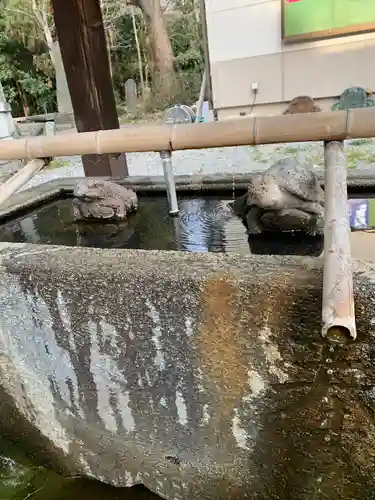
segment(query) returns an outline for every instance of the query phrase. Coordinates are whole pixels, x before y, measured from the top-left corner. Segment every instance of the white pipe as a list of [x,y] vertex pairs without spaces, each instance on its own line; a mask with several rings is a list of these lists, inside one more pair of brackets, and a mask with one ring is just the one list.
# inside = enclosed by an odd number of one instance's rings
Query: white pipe
[[177,215],[179,212],[177,197],[175,182],[173,172],[172,166],[171,157],[172,156],[170,151],[164,151],[159,153],[162,161],[165,181],[166,182],[167,194],[169,205],[169,211],[171,215]]
[[204,100],[206,88],[207,80],[207,74],[206,70],[204,70],[202,80],[199,98],[197,105],[196,116],[195,120],[198,124],[200,118],[202,117],[202,113]]

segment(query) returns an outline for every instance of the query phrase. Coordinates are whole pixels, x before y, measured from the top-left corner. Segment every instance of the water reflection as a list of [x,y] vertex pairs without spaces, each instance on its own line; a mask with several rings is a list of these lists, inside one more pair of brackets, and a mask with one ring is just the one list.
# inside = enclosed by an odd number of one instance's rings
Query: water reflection
[[115,488],[93,480],[70,477],[62,477],[49,470],[34,464],[32,460],[24,454],[17,444],[7,441],[0,436],[0,500],[25,500],[31,498],[35,500],[71,500],[71,498],[79,498],[83,500],[161,500],[158,496],[151,492],[141,485],[130,488]]
[[[269,232],[262,235],[248,238],[245,228],[241,222],[230,210],[227,205],[230,199],[216,196],[179,197],[180,216],[175,218],[169,216],[167,199],[161,196],[141,196],[139,212],[131,217],[127,221],[115,223],[103,223],[77,224],[73,222],[72,204],[70,199],[63,199],[44,205],[34,212],[2,225],[0,229],[0,241],[21,242],[104,248],[120,248],[174,250],[181,250],[191,252],[227,252],[263,254],[306,255],[316,256],[321,254],[323,247],[323,238],[308,236],[302,233],[279,233],[275,239],[275,233]],[[352,229],[357,230],[375,227],[375,199],[350,199],[348,209]]]
[[[46,205],[31,214],[3,225],[0,230],[0,241],[24,242],[73,246],[86,246],[102,248],[132,248],[168,250],[182,250],[192,252],[225,252],[228,241],[223,227],[231,221],[237,222],[236,217],[232,214],[224,201],[217,197],[205,197],[191,198],[183,197],[179,198],[180,216],[172,219],[169,215],[167,200],[163,197],[141,197],[139,212],[124,222],[116,223],[105,223],[77,224],[73,222],[72,204],[70,199],[63,199]],[[234,251],[237,245],[242,245],[247,242],[245,227],[237,225],[238,230],[231,234],[230,246]]]
[[277,238],[271,231],[258,235],[251,235],[248,240],[252,254],[279,255],[319,256],[322,253],[324,245],[324,237],[321,235],[310,235],[300,232],[288,232],[278,233]]
[[207,228],[207,219],[202,218],[201,214],[205,212],[204,209],[208,205],[207,200],[197,198],[192,200],[184,200],[180,203],[181,209],[181,224],[184,237],[184,242],[183,246],[186,251],[200,251],[204,252],[208,251],[208,240],[210,236],[209,231],[212,228]]

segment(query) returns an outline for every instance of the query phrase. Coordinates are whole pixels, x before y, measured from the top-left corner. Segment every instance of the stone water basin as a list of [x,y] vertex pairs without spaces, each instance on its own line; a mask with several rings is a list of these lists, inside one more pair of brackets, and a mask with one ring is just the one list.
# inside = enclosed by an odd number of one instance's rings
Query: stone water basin
[[[64,475],[88,477],[118,487],[142,484],[163,498],[247,499],[374,499],[375,433],[374,314],[375,298],[373,262],[356,261],[354,274],[358,339],[347,345],[329,345],[320,335],[322,262],[320,258],[239,254],[234,251],[173,251],[132,248],[75,247],[74,238],[69,247],[48,239],[15,243],[3,241],[0,245],[0,431],[4,439],[17,440],[34,461]],[[3,229],[28,217],[33,206],[29,193],[20,193],[3,212]],[[34,202],[49,202],[62,188],[49,185],[34,191]],[[351,193],[365,200],[364,192]],[[49,238],[46,231],[37,237]]]
[[[192,190],[186,185],[179,186],[179,217],[169,217],[167,198],[165,192],[155,189],[141,189],[146,186],[137,186],[140,204],[139,211],[126,221],[119,223],[74,223],[71,194],[69,189],[50,197],[33,206],[19,210],[9,218],[3,215],[3,223],[0,227],[0,241],[105,248],[120,248],[154,250],[176,250],[194,252],[217,252],[221,253],[303,255],[319,256],[323,250],[323,237],[310,237],[302,233],[275,235],[271,233],[249,239],[242,223],[231,211],[227,205],[233,198],[233,187],[212,183],[209,190]],[[369,188],[360,190],[351,188],[349,192],[348,206],[352,231],[352,244],[354,257],[364,258],[375,239],[375,192]],[[243,195],[244,189],[236,189],[235,196]],[[31,189],[30,197],[34,196]]]

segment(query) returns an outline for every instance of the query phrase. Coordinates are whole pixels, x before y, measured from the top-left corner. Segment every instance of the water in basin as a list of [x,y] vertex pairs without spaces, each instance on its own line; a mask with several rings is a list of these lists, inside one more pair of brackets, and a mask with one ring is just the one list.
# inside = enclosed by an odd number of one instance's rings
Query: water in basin
[[[180,216],[172,219],[168,212],[168,203],[166,197],[141,195],[139,211],[123,223],[73,223],[72,200],[68,198],[56,200],[42,205],[32,212],[2,224],[0,228],[0,241],[66,245],[67,246],[87,246],[103,248],[121,248],[194,251],[207,252],[233,252],[247,254],[251,253],[313,255],[319,255],[323,247],[323,239],[296,233],[279,235],[276,239],[272,233],[248,240],[244,226],[238,218],[232,214],[227,204],[231,200],[231,196],[179,196]],[[375,198],[353,198],[349,200],[350,222],[353,230],[361,230],[375,228]]]
[[47,469],[34,464],[32,460],[24,454],[17,444],[7,441],[0,436],[0,500],[69,500],[76,497],[82,500],[158,500],[161,498],[140,485],[130,488],[114,488],[99,482],[80,478],[65,478]]

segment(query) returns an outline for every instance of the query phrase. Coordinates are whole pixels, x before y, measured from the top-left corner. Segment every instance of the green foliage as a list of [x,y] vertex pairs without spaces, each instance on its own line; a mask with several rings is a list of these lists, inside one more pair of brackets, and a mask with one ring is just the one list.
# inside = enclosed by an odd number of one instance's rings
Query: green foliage
[[177,72],[183,85],[181,93],[181,98],[186,104],[190,104],[198,98],[201,84],[201,80],[204,69],[204,59],[201,34],[198,25],[194,11],[189,11],[184,14],[173,18],[168,25],[170,37],[175,58]]
[[38,30],[32,21],[32,17],[22,14],[21,6],[25,10],[25,4],[16,0],[3,1],[4,7],[0,12],[0,78],[6,98],[11,105],[14,116],[23,115],[27,109],[29,114],[50,112],[56,110],[56,103],[55,86],[52,66],[43,41],[37,36]]
[[[33,14],[30,0],[0,0],[0,78],[7,100],[11,103],[14,116],[52,112],[57,110],[54,70],[45,40],[43,31]],[[164,108],[170,101],[190,104],[198,98],[204,66],[204,61],[199,21],[193,0],[174,0],[174,14],[166,16],[168,29],[175,58],[175,64],[178,83],[175,93],[150,104],[151,109]],[[108,7],[105,13],[111,17],[111,23],[104,23],[107,27],[107,38],[110,42],[111,65],[114,89],[117,102],[121,104],[125,101],[124,84],[128,78],[133,78],[141,89],[138,57],[132,17],[127,10],[116,18]],[[141,52],[143,77],[147,87],[152,89],[149,43],[146,27],[141,13],[136,11],[136,20],[137,34]],[[48,13],[51,31],[54,32],[53,21]],[[108,5],[116,8],[116,0],[111,0]],[[156,95],[151,92],[151,100]]]
[[[127,79],[132,78],[137,82],[137,86],[140,87],[140,80],[138,66],[138,59],[134,32],[132,23],[132,19],[130,15],[126,14],[117,21],[116,37],[114,42],[114,46],[111,51],[111,58],[113,74],[112,74],[115,93],[118,102],[125,100],[125,95],[124,84]],[[145,49],[147,42],[147,36],[144,23],[143,24],[141,16],[137,16],[137,33],[141,47]],[[144,66],[147,62],[146,50],[143,50],[143,58],[142,63]]]

